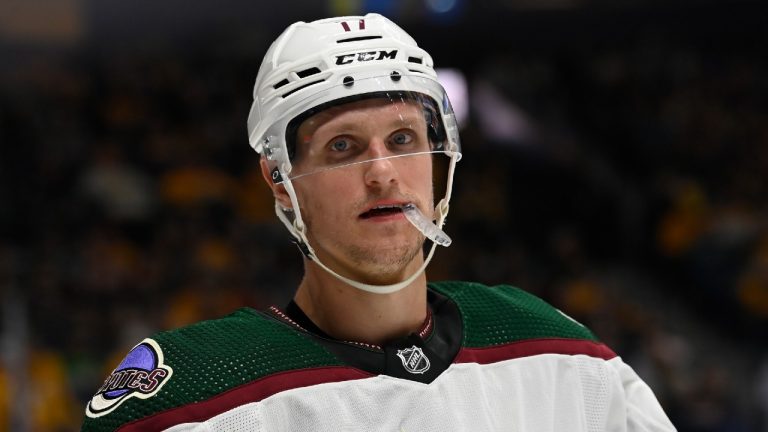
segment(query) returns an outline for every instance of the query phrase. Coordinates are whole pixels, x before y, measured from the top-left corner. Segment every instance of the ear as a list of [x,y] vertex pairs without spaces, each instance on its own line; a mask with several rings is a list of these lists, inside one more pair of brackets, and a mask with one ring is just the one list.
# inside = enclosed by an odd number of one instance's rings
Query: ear
[[272,191],[275,200],[284,208],[292,208],[292,204],[285,188],[282,184],[275,184],[272,178],[271,173],[267,164],[265,157],[262,156],[260,160],[260,166],[263,178]]

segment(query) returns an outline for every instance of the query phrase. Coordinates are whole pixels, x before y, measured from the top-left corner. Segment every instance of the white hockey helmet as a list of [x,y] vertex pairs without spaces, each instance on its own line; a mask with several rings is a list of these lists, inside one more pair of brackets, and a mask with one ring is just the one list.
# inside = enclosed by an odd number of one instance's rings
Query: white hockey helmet
[[396,291],[407,285],[423,271],[434,253],[434,244],[421,270],[401,283],[383,286],[364,284],[339,275],[319,261],[307,239],[297,198],[291,183],[295,145],[291,130],[297,121],[333,105],[366,98],[383,97],[402,100],[416,96],[425,107],[432,145],[430,152],[443,154],[450,159],[445,195],[435,208],[436,226],[441,227],[447,214],[455,164],[461,157],[457,123],[449,100],[442,86],[438,83],[431,56],[416,44],[413,38],[393,22],[377,13],[363,16],[329,18],[308,23],[298,22],[288,27],[270,46],[259,69],[254,89],[254,99],[248,118],[249,142],[254,149],[264,156],[273,181],[284,185],[292,203],[293,209],[282,208],[276,201],[276,213],[297,241],[304,254],[335,276],[355,287],[372,292],[384,293]]

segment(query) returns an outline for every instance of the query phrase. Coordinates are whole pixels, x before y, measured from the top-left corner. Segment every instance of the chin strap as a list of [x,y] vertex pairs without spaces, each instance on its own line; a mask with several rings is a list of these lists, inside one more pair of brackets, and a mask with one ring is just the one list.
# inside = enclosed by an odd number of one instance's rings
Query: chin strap
[[[358,289],[375,294],[388,294],[401,290],[416,280],[424,271],[430,262],[436,249],[437,243],[433,242],[425,260],[418,270],[405,280],[394,284],[384,285],[372,285],[353,280],[339,274],[320,261],[306,236],[306,226],[303,221],[294,188],[290,179],[287,175],[283,175],[283,183],[289,196],[293,209],[285,209],[275,201],[275,211],[278,218],[293,236],[298,246],[306,257],[314,262],[327,272],[343,282]],[[451,155],[445,196],[437,205],[435,209],[437,227],[442,228],[449,210],[449,202],[452,190],[453,176],[456,163],[460,154],[455,152]],[[294,215],[292,222],[287,215],[288,211]]]

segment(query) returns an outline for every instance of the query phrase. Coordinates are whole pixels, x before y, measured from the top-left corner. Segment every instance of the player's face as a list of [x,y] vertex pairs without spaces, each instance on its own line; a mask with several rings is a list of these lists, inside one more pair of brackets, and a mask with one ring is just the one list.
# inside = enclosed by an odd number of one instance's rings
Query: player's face
[[422,262],[421,248],[424,238],[405,218],[398,206],[413,202],[427,215],[433,214],[432,177],[432,163],[430,154],[410,154],[429,151],[426,123],[421,108],[414,102],[395,102],[379,99],[369,99],[328,109],[306,120],[299,128],[292,175],[299,176],[303,173],[313,173],[296,179],[293,183],[308,230],[308,239],[323,262],[345,275],[367,283],[394,283],[411,274]]

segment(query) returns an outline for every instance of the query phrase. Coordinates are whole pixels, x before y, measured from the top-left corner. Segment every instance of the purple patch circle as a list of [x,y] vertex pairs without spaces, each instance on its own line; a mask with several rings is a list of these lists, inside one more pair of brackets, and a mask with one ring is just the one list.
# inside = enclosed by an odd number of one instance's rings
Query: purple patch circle
[[[127,368],[142,369],[148,371],[155,369],[158,363],[157,356],[152,348],[145,344],[140,344],[128,353],[124,360],[119,364],[115,371],[118,372]],[[108,398],[115,398],[123,395],[130,391],[126,389],[116,390],[104,393],[104,396]]]

